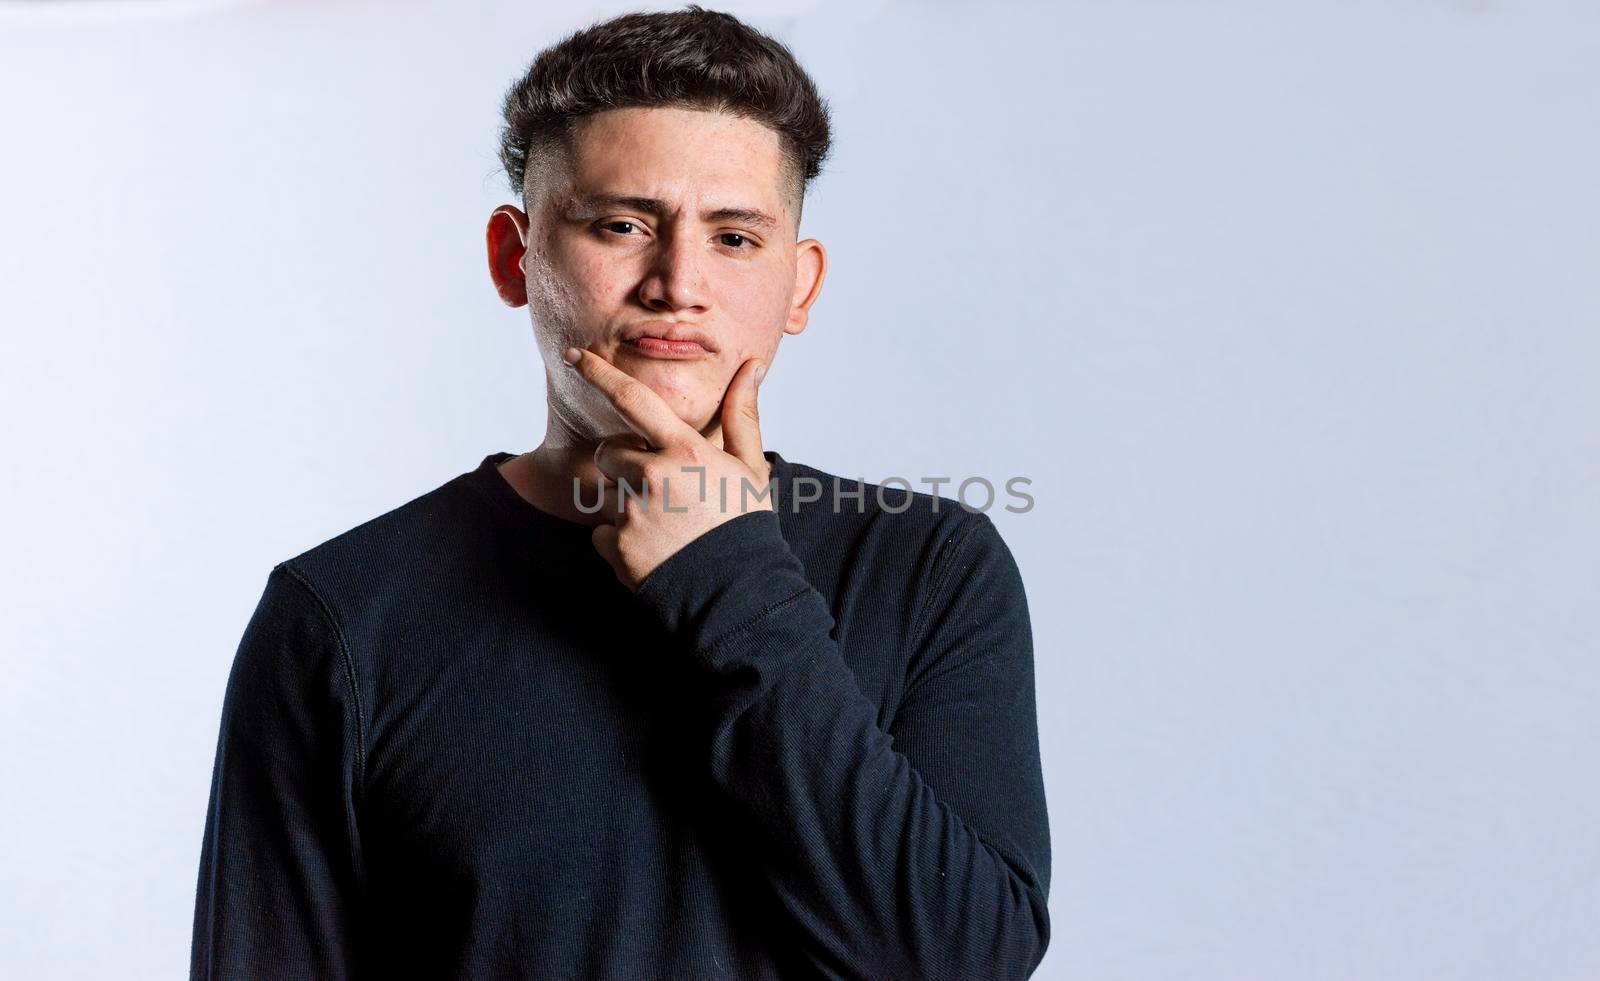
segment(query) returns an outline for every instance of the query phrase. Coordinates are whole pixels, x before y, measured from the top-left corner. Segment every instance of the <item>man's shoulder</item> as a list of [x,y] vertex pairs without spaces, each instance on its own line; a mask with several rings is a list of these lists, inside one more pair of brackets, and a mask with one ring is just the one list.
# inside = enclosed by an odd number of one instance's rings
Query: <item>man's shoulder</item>
[[[962,537],[984,526],[994,527],[983,506],[971,506],[959,497],[936,492],[950,481],[924,479],[915,483],[911,478],[891,476],[877,482],[843,476],[808,464],[788,460],[788,479],[773,506],[787,515],[803,515],[837,533],[847,525],[878,526],[899,536],[926,538],[931,536]],[[918,484],[931,489],[917,490]]]
[[877,482],[843,476],[811,465],[788,460],[787,480],[774,504],[790,540],[812,555],[834,557],[843,564],[858,566],[854,571],[880,581],[885,576],[903,577],[926,584],[931,579],[943,577],[961,555],[969,560],[977,553],[1010,563],[1010,551],[980,498],[971,506],[958,495],[937,493],[946,483],[891,476]]

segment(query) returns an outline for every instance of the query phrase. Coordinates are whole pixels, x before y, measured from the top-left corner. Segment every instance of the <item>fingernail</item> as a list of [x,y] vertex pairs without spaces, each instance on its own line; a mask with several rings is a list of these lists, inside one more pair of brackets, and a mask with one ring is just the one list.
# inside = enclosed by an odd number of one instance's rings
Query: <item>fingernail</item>
[[570,365],[575,365],[581,358],[581,351],[575,347],[567,347],[562,356],[564,361]]
[[756,370],[754,377],[756,384],[760,384],[767,372],[768,367],[767,363],[762,362]]

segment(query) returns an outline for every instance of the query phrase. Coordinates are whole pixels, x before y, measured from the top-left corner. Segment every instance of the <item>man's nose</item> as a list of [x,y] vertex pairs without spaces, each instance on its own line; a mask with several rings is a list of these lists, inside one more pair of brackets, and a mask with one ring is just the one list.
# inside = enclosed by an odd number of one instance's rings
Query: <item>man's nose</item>
[[692,235],[673,228],[660,236],[652,253],[649,267],[640,287],[640,299],[647,307],[662,312],[708,306],[708,290],[703,263],[707,256]]

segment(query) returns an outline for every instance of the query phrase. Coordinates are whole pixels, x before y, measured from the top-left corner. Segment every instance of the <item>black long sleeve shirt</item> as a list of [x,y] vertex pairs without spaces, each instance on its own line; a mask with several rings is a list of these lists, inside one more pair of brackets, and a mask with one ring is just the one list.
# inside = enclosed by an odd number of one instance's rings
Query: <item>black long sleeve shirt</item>
[[497,471],[501,452],[432,491],[274,567],[235,656],[224,701],[199,873],[192,950],[192,978],[1021,978],[1033,973],[1048,943],[1049,834],[1038,746],[1030,621],[1018,568],[990,518],[950,500],[842,479],[770,452],[776,510],[745,513],[708,531],[661,564],[632,594],[591,546],[590,529],[529,505]]

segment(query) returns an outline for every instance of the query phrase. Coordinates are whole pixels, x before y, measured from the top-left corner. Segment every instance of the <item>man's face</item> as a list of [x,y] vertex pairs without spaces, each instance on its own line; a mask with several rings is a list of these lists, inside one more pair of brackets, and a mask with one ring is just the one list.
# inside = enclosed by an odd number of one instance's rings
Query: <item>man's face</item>
[[[530,175],[527,216],[508,206],[497,210],[488,228],[491,271],[503,298],[514,306],[528,303],[547,376],[553,420],[584,440],[631,431],[605,399],[562,363],[560,353],[570,345],[596,352],[654,390],[686,422],[703,433],[713,431],[728,383],[746,359],[758,357],[771,364],[783,334],[800,334],[821,284],[826,258],[819,242],[796,243],[794,217],[786,199],[778,134],[761,124],[714,111],[628,107],[585,118],[569,159],[551,161]],[[643,338],[698,332],[702,343]]]

